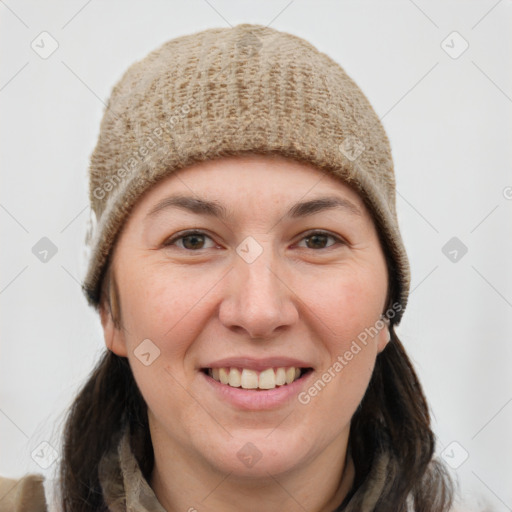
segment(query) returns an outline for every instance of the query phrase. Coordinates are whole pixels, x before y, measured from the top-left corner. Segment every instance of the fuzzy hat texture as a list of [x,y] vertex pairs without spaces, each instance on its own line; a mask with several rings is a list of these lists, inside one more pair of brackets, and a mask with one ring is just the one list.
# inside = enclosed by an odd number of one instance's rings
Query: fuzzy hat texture
[[98,308],[102,280],[108,260],[120,231],[137,200],[152,186],[175,171],[197,162],[244,153],[275,154],[311,164],[343,181],[359,193],[374,218],[389,263],[394,291],[391,300],[395,308],[392,323],[398,324],[406,307],[410,284],[410,267],[399,230],[396,212],[394,169],[389,140],[378,117],[363,92],[336,62],[300,37],[260,25],[241,24],[231,28],[214,28],[170,40],[128,69],[113,89],[103,117],[98,141],[91,158],[89,171],[91,208],[95,217],[86,239],[90,254],[83,290],[90,305]]

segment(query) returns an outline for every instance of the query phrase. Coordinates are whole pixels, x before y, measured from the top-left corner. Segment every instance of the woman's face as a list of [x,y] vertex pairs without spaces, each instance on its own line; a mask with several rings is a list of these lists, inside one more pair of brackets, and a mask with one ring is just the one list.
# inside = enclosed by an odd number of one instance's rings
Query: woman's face
[[388,280],[386,264],[374,224],[359,195],[348,186],[310,166],[279,157],[251,155],[208,161],[184,169],[160,182],[138,201],[116,245],[113,266],[119,292],[123,328],[117,330],[104,309],[102,316],[106,343],[115,353],[127,357],[147,406],[157,464],[167,449],[199,467],[251,476],[277,474],[311,464],[327,453],[344,453],[352,417],[366,390],[377,356],[390,337],[380,318],[385,309]]

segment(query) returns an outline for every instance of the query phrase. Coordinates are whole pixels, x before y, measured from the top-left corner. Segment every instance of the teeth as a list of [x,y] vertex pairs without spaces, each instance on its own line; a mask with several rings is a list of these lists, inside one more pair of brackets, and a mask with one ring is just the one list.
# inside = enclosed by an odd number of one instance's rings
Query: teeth
[[[247,369],[243,369],[241,376],[241,387],[245,389],[256,389],[258,386],[258,373],[255,371]],[[233,370],[233,369],[229,372],[234,371],[238,372],[238,370]]]
[[262,389],[266,390],[292,383],[300,377],[302,369],[293,367],[280,367],[275,369],[269,368],[260,372],[250,369],[226,368],[214,368],[208,370],[208,374],[217,381],[232,387],[240,387],[244,389]]
[[[224,368],[220,368],[219,371],[219,379],[222,384],[228,384],[229,379],[228,376],[228,371]],[[215,378],[215,375],[212,374],[212,377]]]
[[240,387],[241,385],[241,375],[238,369],[234,368],[231,368],[229,372],[229,377],[228,384],[232,387]]
[[277,368],[276,373],[275,382],[276,380],[276,385],[284,385],[286,382],[286,372],[284,368],[280,367],[281,368]]
[[270,368],[260,373],[259,378],[259,389],[272,389],[276,387],[276,377],[273,369]]

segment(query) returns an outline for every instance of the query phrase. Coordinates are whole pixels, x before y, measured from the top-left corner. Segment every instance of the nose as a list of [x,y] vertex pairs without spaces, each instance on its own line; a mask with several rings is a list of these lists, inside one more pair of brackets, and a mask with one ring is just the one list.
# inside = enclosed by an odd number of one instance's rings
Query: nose
[[236,256],[232,270],[227,277],[228,281],[225,290],[225,295],[219,310],[220,321],[228,328],[253,339],[268,339],[274,337],[295,323],[299,316],[292,290],[270,249],[266,247],[258,258],[250,264],[241,257]]

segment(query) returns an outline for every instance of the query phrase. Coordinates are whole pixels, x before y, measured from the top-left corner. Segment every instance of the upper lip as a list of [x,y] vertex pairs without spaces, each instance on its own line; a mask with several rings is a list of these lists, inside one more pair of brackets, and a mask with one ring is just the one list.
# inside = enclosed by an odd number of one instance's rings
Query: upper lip
[[226,368],[233,367],[251,369],[257,371],[262,371],[269,368],[289,367],[304,368],[311,368],[314,366],[309,362],[293,358],[285,357],[252,358],[252,357],[233,357],[216,360],[202,365],[201,368]]

